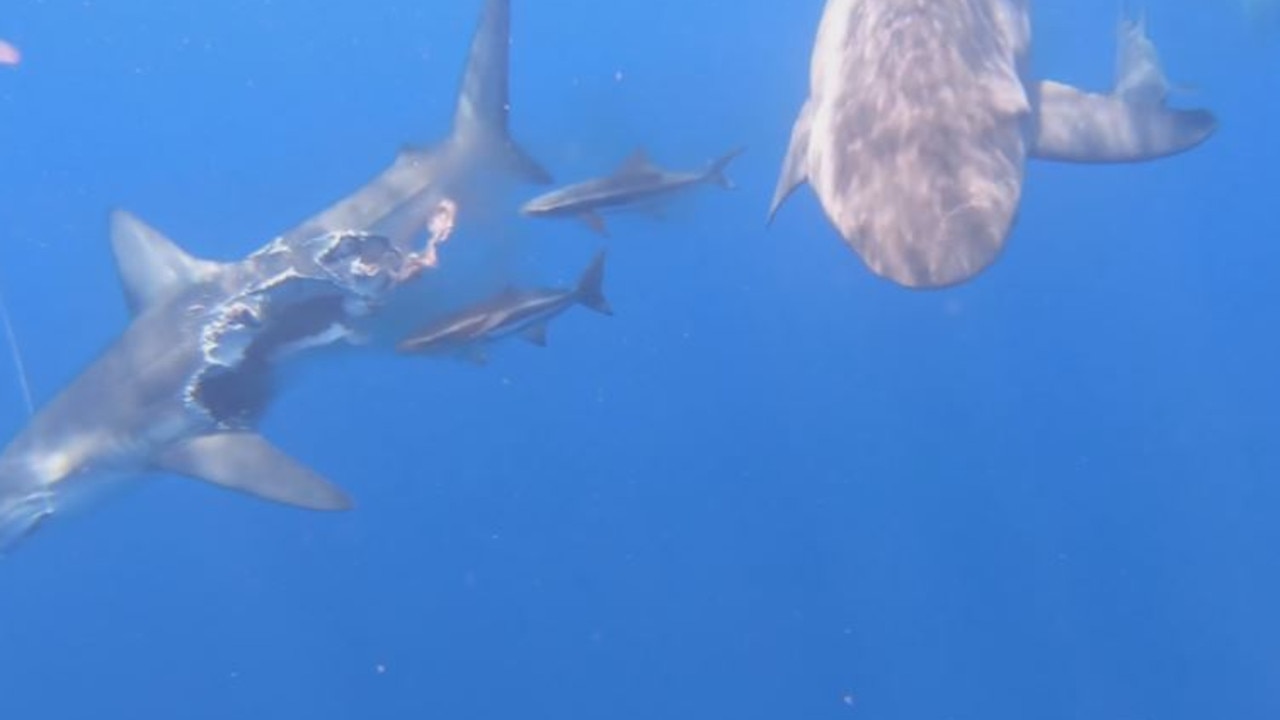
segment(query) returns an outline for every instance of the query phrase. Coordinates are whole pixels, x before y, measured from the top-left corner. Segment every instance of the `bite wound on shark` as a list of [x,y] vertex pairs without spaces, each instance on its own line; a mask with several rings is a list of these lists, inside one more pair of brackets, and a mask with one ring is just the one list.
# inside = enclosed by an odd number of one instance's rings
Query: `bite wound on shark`
[[456,226],[457,210],[457,203],[448,197],[440,200],[434,212],[426,224],[428,238],[424,247],[420,252],[412,252],[407,256],[403,268],[395,275],[397,282],[407,282],[417,277],[426,270],[438,267],[439,261],[439,247],[448,240]]

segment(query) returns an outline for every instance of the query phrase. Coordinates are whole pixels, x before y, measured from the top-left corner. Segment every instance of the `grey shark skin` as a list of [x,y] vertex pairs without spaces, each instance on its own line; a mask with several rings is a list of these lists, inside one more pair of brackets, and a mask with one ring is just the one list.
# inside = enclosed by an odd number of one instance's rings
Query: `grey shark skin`
[[400,352],[407,354],[459,354],[478,363],[485,362],[482,345],[517,335],[541,346],[546,344],[547,325],[554,318],[578,303],[601,314],[612,315],[612,310],[602,292],[605,254],[601,251],[585,270],[574,288],[564,289],[507,290],[494,297],[435,322],[408,337],[399,346]]
[[663,170],[652,163],[643,149],[639,149],[629,156],[615,172],[607,177],[589,180],[547,193],[529,201],[520,209],[524,215],[544,217],[577,217],[582,219],[599,234],[608,236],[601,212],[649,206],[667,196],[705,182],[713,183],[728,189],[734,186],[723,171],[745,148],[736,148],[711,163],[705,170],[694,172],[673,172]]
[[1034,82],[1029,76],[1030,19],[1027,0],[827,0],[811,58],[810,93],[794,125],[769,214],[770,223],[787,197],[803,182],[810,183],[829,221],[872,271],[906,287],[933,288],[957,284],[975,276],[996,261],[1017,214],[1027,157],[1086,163],[1129,162],[1155,159],[1188,150],[1206,140],[1217,127],[1213,115],[1203,110],[1178,111],[1164,106],[1166,81],[1141,23],[1121,29],[1117,84],[1110,94],[1092,94],[1056,82]]
[[361,188],[282,235],[285,241],[298,241],[337,231],[362,230],[388,237],[405,249],[443,198],[456,200],[492,169],[540,185],[550,184],[551,176],[511,138],[509,131],[509,86],[510,0],[487,0],[473,37],[461,82],[450,136],[430,147],[407,147],[401,150],[390,166]]
[[358,339],[356,325],[397,287],[417,273],[419,257],[402,254],[387,238],[356,232],[323,234],[305,242],[274,242],[239,262],[219,263],[195,259],[136,218],[119,211],[113,217],[113,244],[133,319],[122,335],[88,368],[48,404],[0,454],[0,550],[9,549],[45,520],[110,478],[156,471],[189,476],[274,501],[314,510],[342,510],[351,506],[346,494],[287,456],[252,431],[270,399],[275,366],[303,349]]

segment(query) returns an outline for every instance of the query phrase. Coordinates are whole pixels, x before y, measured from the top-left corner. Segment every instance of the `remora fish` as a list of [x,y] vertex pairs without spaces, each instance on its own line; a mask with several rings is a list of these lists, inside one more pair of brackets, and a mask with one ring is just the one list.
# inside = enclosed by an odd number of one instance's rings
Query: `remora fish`
[[193,258],[151,227],[124,212],[113,215],[113,248],[133,320],[121,336],[88,368],[48,404],[0,454],[0,549],[9,548],[75,499],[111,477],[161,471],[199,479],[275,501],[313,510],[343,510],[351,503],[342,491],[277,449],[253,430],[271,398],[273,370],[281,361],[304,349],[358,338],[355,325],[425,265],[425,254],[404,254],[386,238],[359,232],[327,233],[303,242],[276,241],[237,263],[220,263]]
[[652,206],[655,202],[669,195],[704,182],[710,182],[727,189],[732,188],[733,184],[724,173],[726,166],[745,149],[738,147],[714,161],[704,170],[696,172],[672,172],[663,170],[652,163],[643,149],[635,150],[612,175],[607,177],[590,180],[547,193],[527,202],[520,210],[526,215],[548,217],[577,217],[583,219],[597,233],[608,236],[601,212]]
[[517,334],[539,346],[546,345],[547,324],[555,317],[577,303],[608,316],[613,313],[602,292],[605,252],[600,252],[593,260],[572,289],[507,290],[492,298],[428,325],[404,340],[398,348],[403,353],[458,353],[478,363],[486,362],[481,345]]
[[551,176],[509,136],[509,80],[510,0],[486,0],[469,52],[455,110],[451,135],[441,142],[426,148],[409,147],[402,149],[389,167],[356,191],[282,235],[284,240],[300,240],[335,231],[362,230],[382,235],[407,248],[443,198],[455,201],[490,169],[497,169],[536,184],[550,184]]
[[827,0],[811,57],[810,93],[796,121],[770,209],[769,221],[794,189],[808,180],[829,220],[872,271],[907,287],[931,288],[955,284],[975,276],[997,259],[1017,214],[1026,157],[1089,163],[1134,162],[1171,155],[1194,147],[1213,134],[1217,122],[1207,110],[1171,110],[1155,92],[1151,70],[1163,80],[1154,51],[1142,32],[1120,34],[1122,60],[1113,94],[1092,94],[1053,81],[1031,82],[1027,59],[1031,36],[1027,0]]

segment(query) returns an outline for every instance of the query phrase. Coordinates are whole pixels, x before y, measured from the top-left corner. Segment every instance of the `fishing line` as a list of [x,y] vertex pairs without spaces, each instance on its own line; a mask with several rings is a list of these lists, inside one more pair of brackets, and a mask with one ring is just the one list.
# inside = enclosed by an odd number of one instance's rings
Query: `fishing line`
[[17,371],[19,383],[28,417],[34,416],[34,405],[26,371],[22,356],[13,327],[9,311],[2,292],[0,290],[0,318],[9,348],[12,360]]

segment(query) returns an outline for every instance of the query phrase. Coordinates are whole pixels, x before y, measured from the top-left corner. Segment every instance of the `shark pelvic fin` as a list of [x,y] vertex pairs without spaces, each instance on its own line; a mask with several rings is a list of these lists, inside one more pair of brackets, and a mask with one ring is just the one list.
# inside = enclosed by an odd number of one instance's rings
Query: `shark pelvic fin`
[[799,185],[807,181],[809,170],[808,165],[810,136],[812,123],[813,103],[807,100],[794,123],[788,149],[775,189],[768,215],[767,222],[771,223],[781,206]]
[[123,287],[130,312],[136,315],[149,306],[177,291],[206,279],[217,271],[220,264],[192,257],[160,232],[134,215],[122,210],[115,210],[111,216],[111,240],[118,271]]
[[581,275],[576,289],[578,301],[587,308],[606,315],[612,315],[613,311],[603,292],[604,265],[606,256],[605,251],[600,251]]
[[311,510],[333,511],[350,509],[353,503],[342,490],[280,451],[259,435],[247,432],[229,432],[199,436],[172,446],[155,459],[155,465],[160,469],[204,481],[271,501]]

